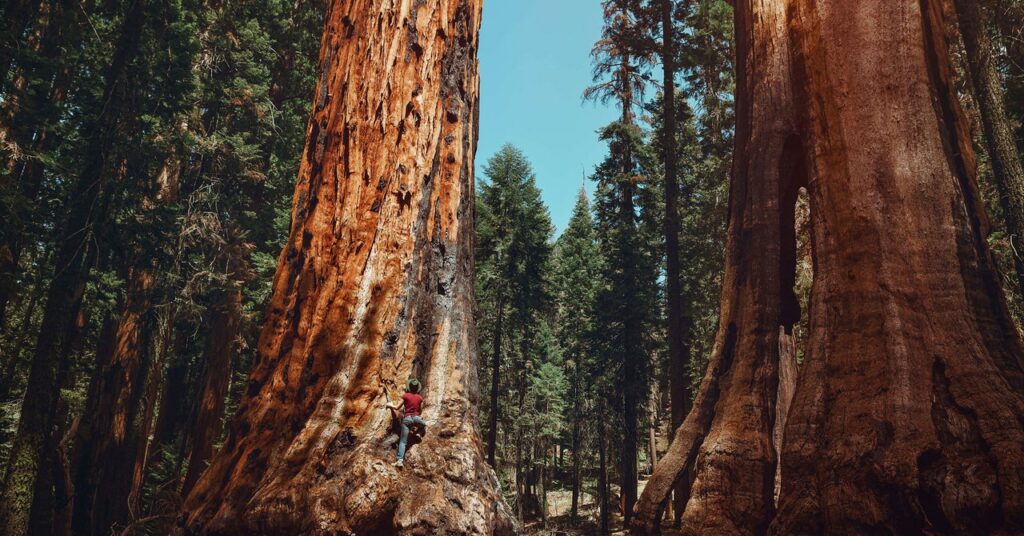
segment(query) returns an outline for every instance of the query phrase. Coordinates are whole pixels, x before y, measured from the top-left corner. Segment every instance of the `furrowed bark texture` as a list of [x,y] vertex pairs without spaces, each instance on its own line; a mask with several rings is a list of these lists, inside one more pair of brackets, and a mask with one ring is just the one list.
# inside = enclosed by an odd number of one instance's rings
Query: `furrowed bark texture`
[[[800,315],[790,288],[783,285],[784,262],[780,245],[787,222],[789,239],[793,234],[792,214],[799,172],[797,144],[793,141],[788,49],[786,45],[784,3],[778,0],[758,0],[737,3],[735,10],[738,59],[736,145],[730,195],[729,222],[720,327],[706,373],[690,411],[648,483],[636,507],[632,529],[635,534],[659,533],[661,515],[675,482],[685,502],[681,529],[691,534],[750,534],[763,532],[771,519],[775,469],[772,435],[776,391],[780,325],[791,325]],[[779,214],[781,206],[788,206],[788,221]],[[796,264],[789,258],[786,270],[793,270]]]
[[[780,327],[779,340],[779,354],[778,377],[775,412],[776,416],[773,428],[773,446],[776,453],[781,452],[783,443],[785,424],[795,390],[798,373],[796,337],[792,334],[787,334],[784,327]],[[776,504],[781,490],[781,464],[776,463],[776,467],[773,497]]]
[[815,263],[808,348],[786,429],[779,510],[770,533],[1018,533],[1024,530],[1024,410],[1020,340],[1010,317],[986,241],[987,225],[977,189],[970,134],[953,86],[940,0],[793,1],[789,22],[800,123],[814,176],[809,190]]
[[[1017,533],[1024,529],[1024,416],[1022,351],[986,241],[987,224],[977,189],[970,135],[953,88],[939,0],[764,0],[736,5],[739,64],[737,145],[732,187],[726,281],[718,343],[694,407],[650,481],[637,511],[645,532],[657,532],[656,514],[674,478],[694,479],[683,527],[687,533],[849,534],[886,533]],[[806,353],[785,425],[778,511],[772,511],[770,486],[774,455],[768,437],[778,391],[779,326],[791,326],[800,316],[793,290],[795,259],[792,212],[798,186],[808,186],[813,274]],[[730,441],[746,430],[747,446]]]
[[[477,426],[478,352],[473,318],[473,181],[478,85],[476,51],[481,9],[480,0],[422,2],[378,0],[330,1],[321,49],[321,71],[293,204],[291,233],[280,260],[259,349],[260,358],[226,442],[185,501],[184,531],[207,534],[394,534],[502,534],[516,530],[492,469],[486,464]],[[422,441],[408,449],[405,469],[394,468],[395,444],[385,441],[396,429],[384,402],[396,399],[409,375],[422,380],[428,430]]]

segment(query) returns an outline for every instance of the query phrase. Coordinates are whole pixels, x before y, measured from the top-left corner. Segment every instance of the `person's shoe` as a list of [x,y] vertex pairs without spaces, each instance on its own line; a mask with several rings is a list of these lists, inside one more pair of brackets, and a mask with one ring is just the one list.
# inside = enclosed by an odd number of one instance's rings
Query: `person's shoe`
[[399,459],[393,465],[398,468],[402,468],[403,466],[403,460]]

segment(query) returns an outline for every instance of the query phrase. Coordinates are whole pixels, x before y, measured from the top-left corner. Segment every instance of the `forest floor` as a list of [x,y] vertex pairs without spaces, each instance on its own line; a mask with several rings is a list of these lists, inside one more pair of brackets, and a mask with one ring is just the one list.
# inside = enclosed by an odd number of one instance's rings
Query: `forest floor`
[[[527,521],[524,525],[527,534],[533,536],[588,536],[600,534],[597,505],[595,496],[588,493],[580,493],[579,522],[573,527],[570,519],[572,492],[568,489],[553,489],[546,492],[548,517],[544,522],[538,519]],[[667,429],[667,417],[672,411],[667,405],[663,410],[664,419],[658,419],[655,425],[657,453],[665,453],[669,446],[671,435]],[[612,512],[611,521],[611,534],[618,536],[629,534],[623,527],[623,520],[619,512]],[[643,493],[649,477],[649,467],[638,480],[638,496]],[[662,528],[662,535],[671,536],[681,534],[677,530],[670,528]],[[612,483],[610,489],[613,499],[620,497],[618,485]],[[640,461],[646,464],[646,459]]]
[[[538,520],[529,521],[525,523],[526,534],[534,536],[590,536],[599,534],[597,506],[593,496],[581,493],[579,509],[580,522],[575,526],[571,526],[570,520],[571,502],[572,495],[570,490],[552,490],[547,493],[547,499],[549,515],[545,523]],[[612,512],[612,536],[620,536],[629,534],[622,526],[622,517],[616,512]],[[673,536],[681,533],[669,528],[663,528],[661,533],[665,536]],[[638,493],[642,493],[647,482],[646,478],[638,480]]]

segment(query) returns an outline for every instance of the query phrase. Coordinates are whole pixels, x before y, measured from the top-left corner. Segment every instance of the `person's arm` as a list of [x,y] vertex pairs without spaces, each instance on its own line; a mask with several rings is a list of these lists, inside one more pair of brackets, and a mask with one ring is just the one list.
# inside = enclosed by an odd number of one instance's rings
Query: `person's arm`
[[405,403],[404,399],[403,399],[394,404],[385,404],[385,407],[392,410],[397,411],[401,410]]

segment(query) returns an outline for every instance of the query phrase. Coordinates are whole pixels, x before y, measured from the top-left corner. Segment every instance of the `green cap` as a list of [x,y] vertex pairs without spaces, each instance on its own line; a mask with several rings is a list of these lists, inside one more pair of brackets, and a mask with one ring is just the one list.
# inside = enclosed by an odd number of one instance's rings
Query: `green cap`
[[418,380],[414,378],[410,378],[407,383],[407,390],[410,392],[417,393],[420,391],[421,385]]

